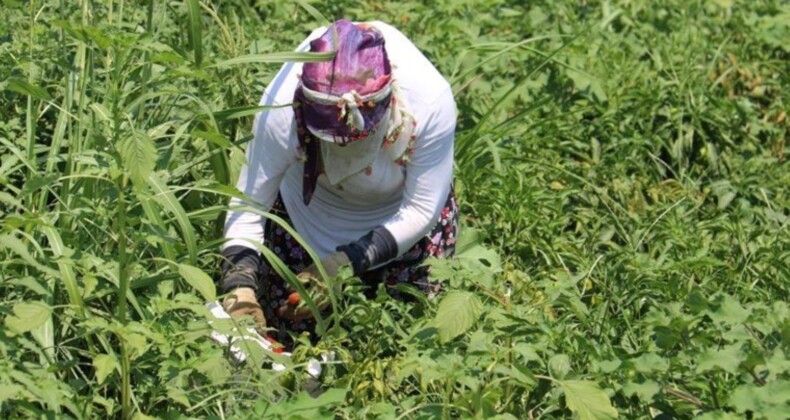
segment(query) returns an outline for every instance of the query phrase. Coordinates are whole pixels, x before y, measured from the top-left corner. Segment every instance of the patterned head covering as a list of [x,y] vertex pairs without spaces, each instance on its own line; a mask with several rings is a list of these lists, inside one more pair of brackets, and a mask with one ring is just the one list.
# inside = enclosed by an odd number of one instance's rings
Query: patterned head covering
[[384,45],[384,37],[375,27],[365,24],[355,24],[347,20],[339,20],[330,26],[324,34],[310,43],[310,52],[322,52],[337,51],[334,59],[330,61],[304,64],[300,83],[295,92],[295,102],[301,103],[304,126],[319,139],[341,144],[366,138],[370,132],[383,118],[391,101],[391,67]]
[[355,24],[347,20],[338,20],[330,26],[324,34],[310,43],[310,52],[324,52],[335,51],[335,57],[330,61],[304,64],[300,82],[294,94],[294,108],[297,134],[304,156],[303,201],[308,205],[315,190],[318,176],[325,172],[333,185],[371,163],[382,144],[384,136],[387,132],[393,98],[393,89],[390,63],[384,45],[385,41],[381,32],[369,24]]

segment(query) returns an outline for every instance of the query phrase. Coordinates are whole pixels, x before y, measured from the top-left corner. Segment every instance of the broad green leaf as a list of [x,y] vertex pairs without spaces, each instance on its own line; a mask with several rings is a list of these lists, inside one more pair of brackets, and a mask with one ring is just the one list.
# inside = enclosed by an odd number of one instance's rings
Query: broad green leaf
[[769,372],[769,374],[767,379],[771,381],[775,379],[779,376],[790,372],[790,358],[787,357],[781,348],[777,348],[770,358],[767,359],[765,366]]
[[456,272],[455,267],[456,265],[452,259],[432,257],[427,257],[423,264],[430,266],[430,270],[429,275],[432,280],[449,281],[451,286],[457,287],[461,286],[455,282]]
[[172,386],[167,386],[167,395],[169,399],[186,407],[188,407],[190,404],[187,392],[183,389],[178,387]]
[[612,373],[622,365],[622,362],[618,359],[614,359],[612,360],[608,360],[598,361],[593,363],[601,372],[606,374],[608,373]]
[[480,300],[477,296],[470,292],[453,290],[448,292],[444,297],[439,304],[434,322],[434,326],[437,328],[441,342],[446,342],[467,331],[477,320],[482,310],[482,304]]
[[13,308],[14,315],[7,317],[5,321],[7,327],[16,332],[26,332],[34,330],[46,322],[52,314],[52,308],[44,303],[39,301],[34,301],[30,302],[24,302],[16,304]]
[[709,312],[709,316],[717,323],[725,323],[730,325],[734,325],[742,323],[746,321],[751,313],[751,311],[745,308],[735,299],[729,295],[723,294],[714,300],[714,307],[718,306],[716,309]]
[[397,418],[398,409],[395,406],[387,402],[377,402],[366,407],[366,415],[374,415],[378,418]]
[[18,208],[18,209],[22,209],[24,208],[24,204],[19,200],[15,197],[8,193],[3,191],[0,191],[0,202],[3,202],[11,205]]
[[5,235],[0,235],[0,245],[12,251],[21,257],[26,263],[44,273],[46,273],[54,277],[58,277],[58,272],[42,264],[35,258],[31,255],[25,243],[15,236],[9,234]]
[[178,264],[178,268],[179,272],[186,282],[196,290],[207,301],[212,301],[216,300],[216,288],[212,279],[202,269],[186,264]]
[[147,337],[153,334],[149,327],[137,322],[130,322],[130,323],[118,329],[116,333],[123,341],[127,349],[131,360],[133,360],[145,354],[149,349],[151,344]]
[[734,192],[727,192],[725,193],[724,193],[718,197],[718,207],[721,211],[722,210],[726,209],[736,196],[737,194]]
[[27,194],[35,192],[53,184],[57,178],[57,176],[53,174],[54,175],[42,176],[34,176],[26,180],[22,190],[22,194]]
[[530,387],[534,387],[537,383],[536,379],[532,375],[532,374],[526,367],[515,365],[509,367],[502,365],[498,365],[493,371],[511,379],[512,379],[523,385]]
[[7,89],[42,100],[48,100],[52,99],[51,95],[44,89],[38,86],[32,84],[22,79],[13,77],[6,80]]
[[490,248],[485,247],[482,242],[482,235],[475,229],[465,226],[459,229],[459,236],[456,245],[456,250],[455,259],[465,259],[482,260],[487,262],[489,267],[495,272],[501,271],[501,259],[497,252]]
[[648,373],[658,371],[666,371],[669,367],[669,362],[656,354],[651,352],[643,354],[638,357],[631,359],[630,362],[638,372]]
[[13,384],[0,384],[0,403],[1,403],[7,400],[16,398],[23,389],[21,386]]
[[119,370],[119,365],[117,360],[115,356],[108,354],[98,354],[93,359],[93,364],[95,371],[95,373],[98,384],[103,384],[106,378],[115,370]]
[[627,382],[623,387],[623,391],[626,396],[637,395],[643,403],[652,401],[653,396],[660,392],[660,386],[655,381],[647,380],[641,383]]
[[524,362],[535,361],[541,360],[536,350],[536,346],[532,344],[526,343],[518,343],[513,346],[513,351],[522,357]]
[[[196,366],[197,371],[205,375],[212,380],[218,383],[223,382],[228,379],[231,373],[224,358],[220,357],[212,357],[210,358],[206,358],[205,361]],[[196,334],[196,338],[201,336]],[[198,333],[201,331],[195,331]]]
[[30,277],[24,277],[8,282],[17,286],[21,286],[36,294],[40,296],[48,296],[52,293],[40,283],[36,278]]
[[587,91],[589,88],[589,92],[593,94],[598,101],[606,101],[607,96],[600,79],[588,73],[574,69],[567,69],[566,73],[573,83],[577,90],[582,91]]
[[53,20],[51,25],[64,29],[71,37],[91,47],[94,42],[100,49],[105,50],[113,44],[114,38],[110,36],[103,28],[95,26],[84,26],[76,23],[72,23],[62,20]]
[[733,373],[737,372],[739,365],[745,360],[745,356],[741,350],[742,344],[736,343],[718,349],[712,348],[707,350],[699,356],[696,371],[701,373],[712,370],[717,367],[729,373]]
[[156,163],[157,155],[156,147],[152,139],[144,133],[140,131],[135,131],[119,142],[118,151],[120,155],[127,173],[132,181],[136,184],[140,185],[144,184],[146,179],[153,171]]
[[554,378],[559,379],[563,379],[567,376],[571,369],[570,359],[568,355],[564,354],[556,354],[550,358],[549,363],[549,371]]
[[480,329],[478,329],[470,335],[469,344],[466,351],[470,354],[478,353],[481,354],[488,354],[492,352],[493,346],[492,340],[490,335],[484,331]]
[[220,147],[225,148],[229,148],[233,146],[231,142],[223,135],[217,132],[209,132],[200,130],[196,130],[192,132],[193,136],[204,139]]
[[342,403],[345,398],[347,390],[339,388],[332,388],[325,391],[318,397],[314,398],[304,391],[294,397],[277,404],[274,408],[274,412],[285,415],[288,418],[296,418],[297,416],[301,418],[322,418],[321,411],[330,411],[334,406]]
[[706,297],[697,289],[693,289],[686,299],[686,306],[691,309],[692,313],[697,314],[704,311],[709,309],[710,303]]
[[567,407],[572,411],[577,414],[580,420],[587,420],[610,419],[615,418],[619,415],[612,405],[610,400],[606,393],[593,382],[580,380],[567,380],[563,381],[558,381],[565,395]]
[[753,412],[758,418],[788,418],[790,415],[790,381],[785,380],[767,384],[762,387],[751,384],[747,384],[737,387],[731,395],[728,403],[738,412],[744,414],[749,411]]
[[[32,337],[38,342],[44,352],[50,360],[55,360],[56,356],[55,329],[55,324],[52,316],[50,315],[41,325],[30,332]],[[42,361],[43,366],[49,366],[49,361]]]
[[93,110],[95,115],[101,120],[107,122],[112,122],[112,115],[110,111],[102,104],[96,103],[92,103],[89,107]]
[[497,252],[483,245],[481,237],[475,229],[464,227],[459,229],[460,234],[455,249],[455,254],[452,259],[435,258],[431,257],[424,262],[432,267],[429,275],[431,279],[449,283],[452,288],[463,288],[466,283],[481,285],[488,290],[494,287],[494,274],[501,271],[501,259]]

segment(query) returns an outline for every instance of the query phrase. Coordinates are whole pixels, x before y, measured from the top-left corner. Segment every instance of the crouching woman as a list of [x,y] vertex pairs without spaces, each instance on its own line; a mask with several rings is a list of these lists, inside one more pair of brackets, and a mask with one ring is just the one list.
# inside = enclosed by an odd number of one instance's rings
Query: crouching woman
[[[413,285],[429,295],[441,286],[428,280],[428,269],[420,265],[428,256],[447,257],[453,254],[458,227],[458,207],[451,187],[456,109],[450,85],[409,39],[396,29],[381,22],[357,23],[341,20],[316,31],[299,47],[299,51],[337,52],[331,62],[286,63],[265,90],[260,105],[279,106],[258,114],[254,124],[254,137],[247,150],[247,165],[242,169],[237,187],[263,209],[284,218],[319,256],[328,274],[333,277],[341,266],[350,265],[357,276],[372,287],[380,283]],[[232,210],[226,219],[221,288],[228,294],[223,307],[235,317],[249,315],[272,331],[272,338],[289,345],[291,333],[314,332],[315,322],[308,310],[296,306],[289,286],[262,258],[254,243],[270,248],[303,281],[319,282],[316,266],[298,242],[277,224],[256,213]],[[232,198],[231,208],[252,204]]]

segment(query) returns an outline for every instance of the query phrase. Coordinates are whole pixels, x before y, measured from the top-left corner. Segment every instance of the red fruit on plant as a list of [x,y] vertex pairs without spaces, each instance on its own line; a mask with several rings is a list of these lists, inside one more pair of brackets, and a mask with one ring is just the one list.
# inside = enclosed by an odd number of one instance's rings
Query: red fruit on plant
[[287,298],[287,302],[291,305],[295,306],[299,304],[300,300],[300,295],[297,293],[299,292],[295,292],[290,294]]
[[284,352],[284,347],[280,343],[273,339],[269,337],[264,337],[266,341],[267,341],[273,345],[272,350],[271,350],[273,353],[280,354]]

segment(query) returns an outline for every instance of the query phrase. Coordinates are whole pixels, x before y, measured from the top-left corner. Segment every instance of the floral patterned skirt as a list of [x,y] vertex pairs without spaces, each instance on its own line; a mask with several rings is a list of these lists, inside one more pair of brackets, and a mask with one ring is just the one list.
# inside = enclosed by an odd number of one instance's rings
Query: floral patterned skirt
[[[389,286],[400,284],[412,285],[430,296],[439,292],[442,284],[428,280],[429,267],[420,266],[427,257],[448,257],[454,254],[458,227],[459,213],[455,195],[452,189],[432,231],[420,240],[405,254],[383,266],[367,272],[359,277],[368,288],[368,296],[374,296],[378,285],[382,282]],[[295,321],[277,316],[277,309],[285,304],[289,293],[288,284],[266,264],[260,277],[264,286],[259,299],[266,318],[267,327],[271,329],[268,335],[290,350],[293,344],[292,334],[298,335],[307,331],[313,340],[317,338],[315,334],[315,321],[311,319]],[[293,272],[299,273],[313,263],[302,246],[287,232],[275,222],[266,220],[264,245],[273,251]],[[290,224],[290,218],[279,195],[270,212],[282,218]],[[390,294],[396,297],[402,297],[395,291],[390,288]]]

